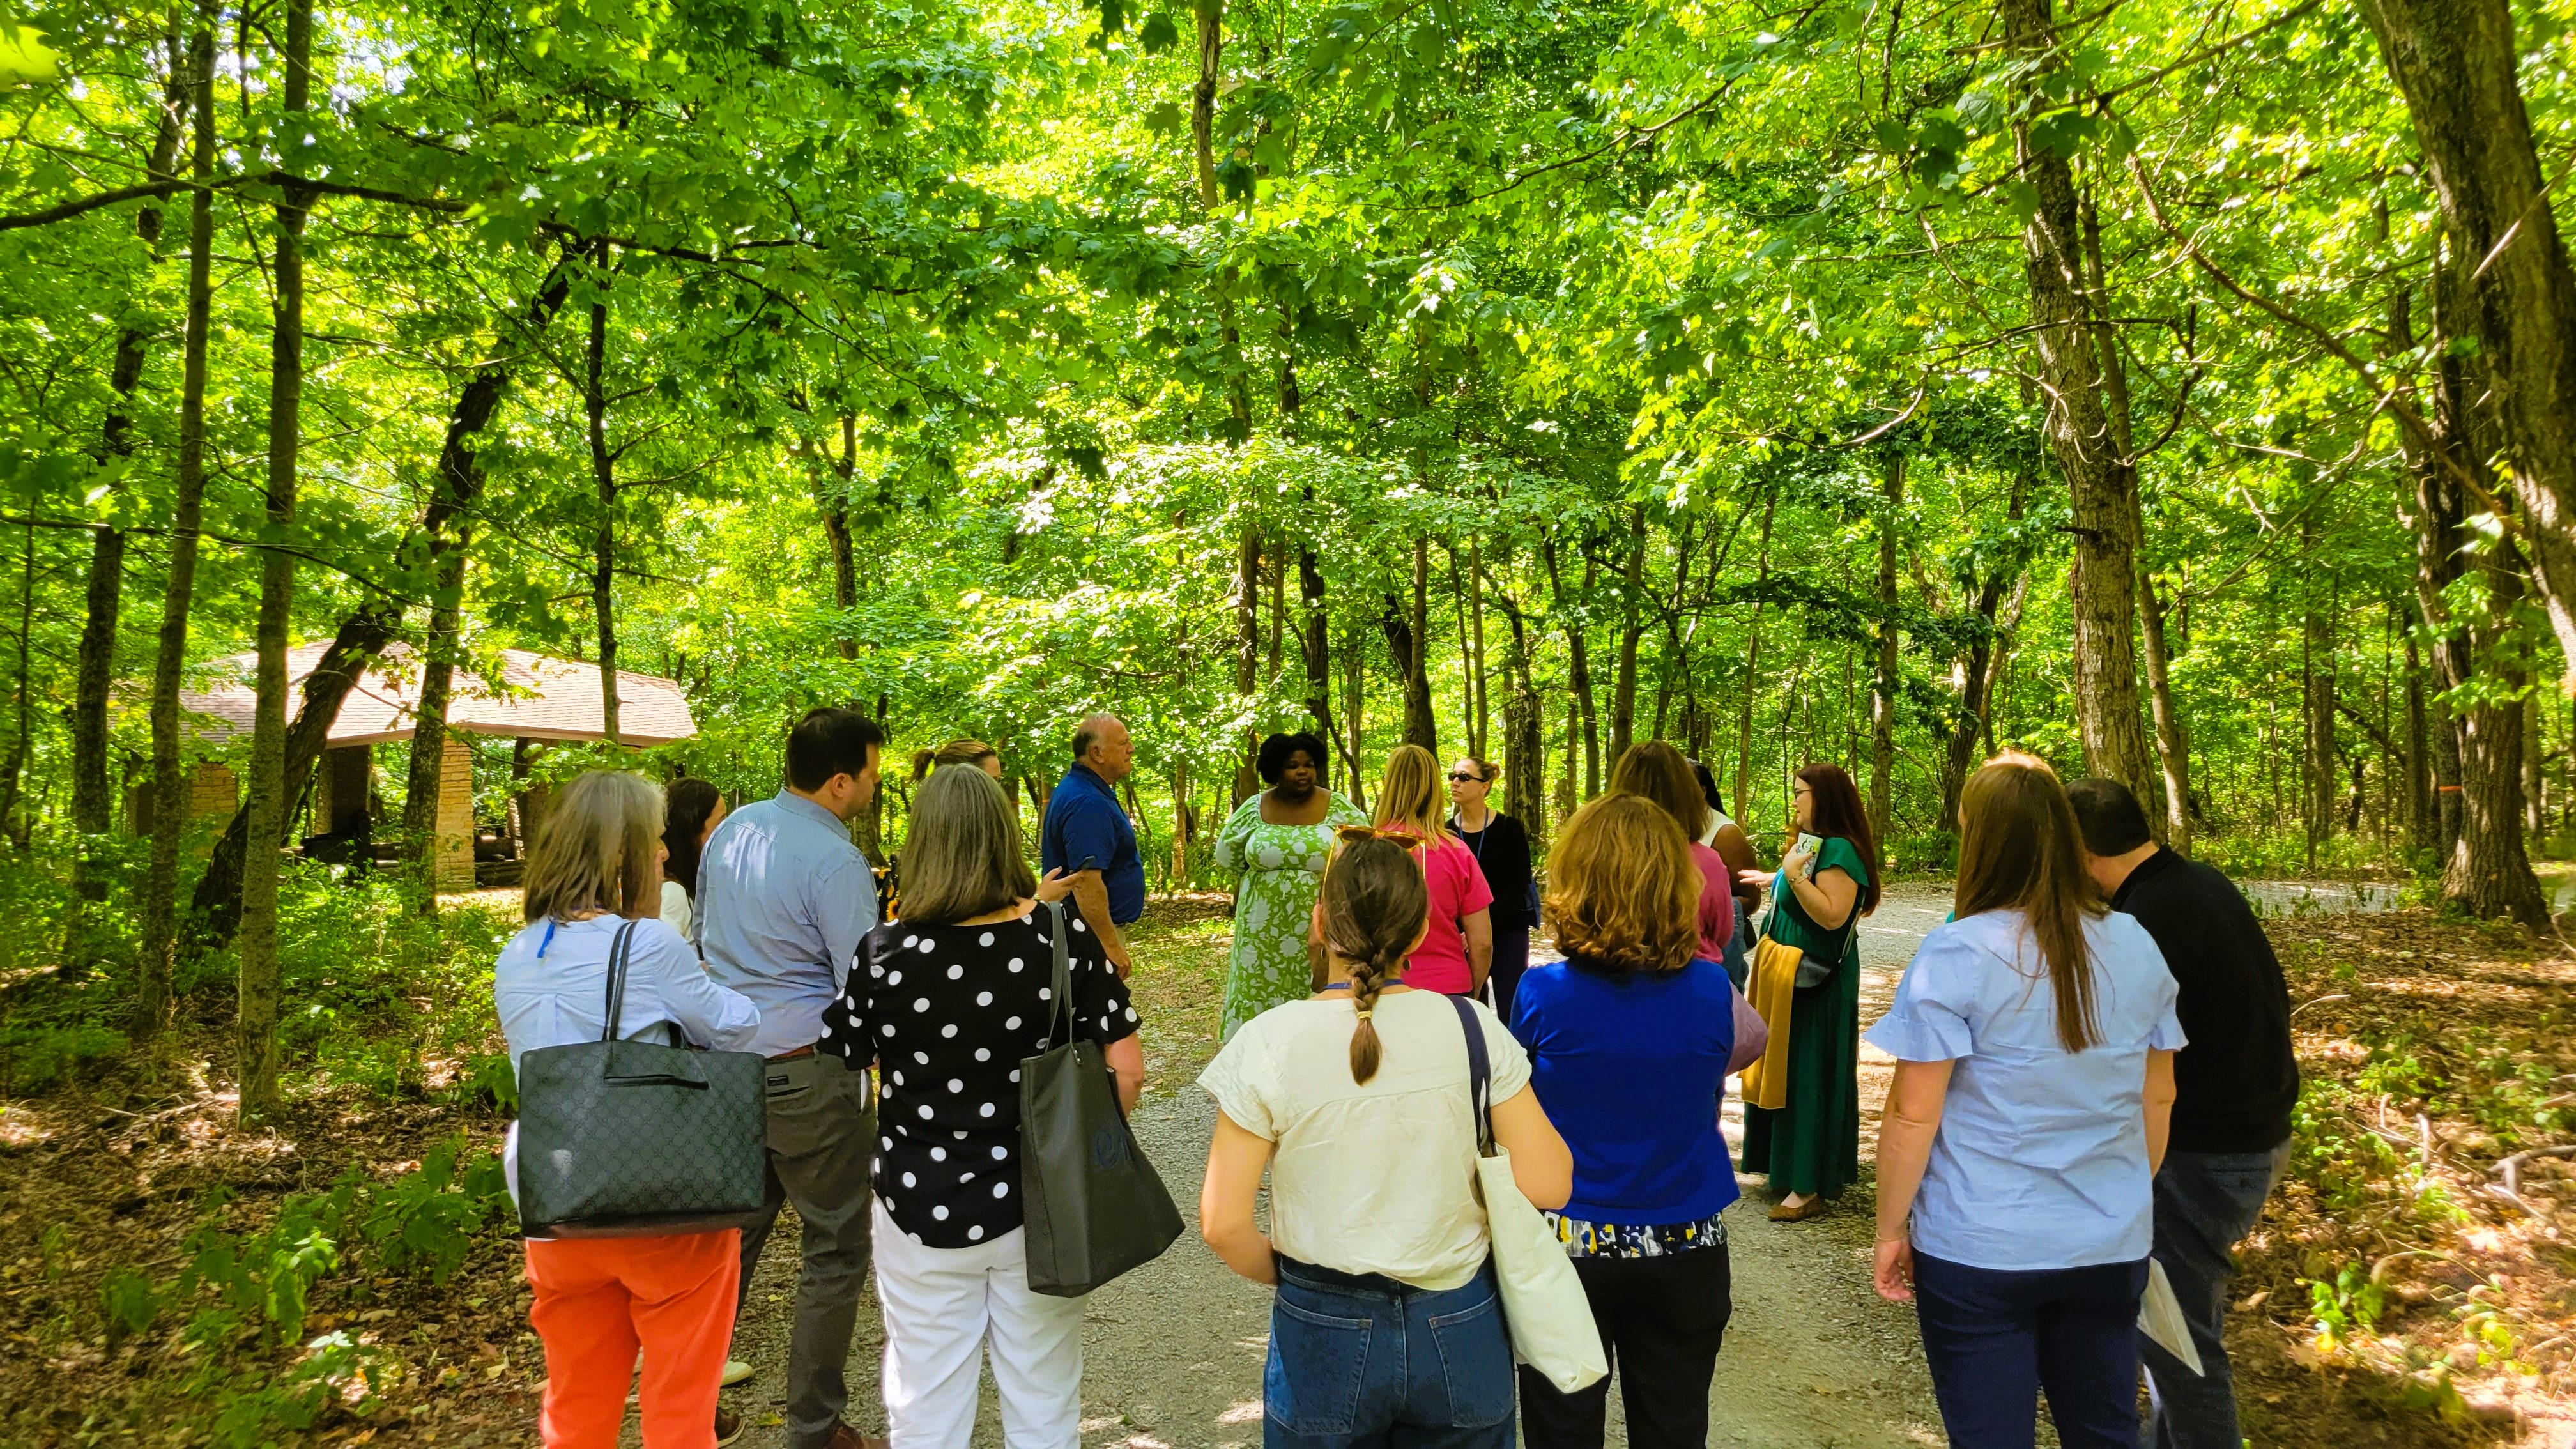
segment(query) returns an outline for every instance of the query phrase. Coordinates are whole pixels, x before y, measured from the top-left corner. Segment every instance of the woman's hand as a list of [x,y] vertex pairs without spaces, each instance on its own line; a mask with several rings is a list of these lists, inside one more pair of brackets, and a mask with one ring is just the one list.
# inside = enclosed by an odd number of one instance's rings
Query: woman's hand
[[1874,1262],[1874,1286],[1879,1296],[1890,1302],[1903,1303],[1913,1300],[1914,1263],[1910,1242],[1900,1239],[1892,1241],[1881,1241],[1876,1244]]
[[1808,872],[1815,855],[1814,847],[1802,847],[1794,849],[1782,859],[1781,871],[1791,880],[1804,880],[1809,878]]
[[1058,902],[1070,896],[1075,885],[1060,867],[1050,871],[1038,884],[1033,893],[1036,900],[1046,903]]
[[1736,878],[1740,885],[1760,890],[1767,888],[1772,878],[1770,874],[1757,869],[1741,869],[1736,872]]

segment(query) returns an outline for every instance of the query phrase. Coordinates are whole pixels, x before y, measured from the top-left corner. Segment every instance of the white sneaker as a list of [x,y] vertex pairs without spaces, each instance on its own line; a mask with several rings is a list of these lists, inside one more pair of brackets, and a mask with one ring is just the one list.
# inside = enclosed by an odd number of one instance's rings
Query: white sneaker
[[727,1360],[724,1365],[720,1379],[720,1386],[728,1388],[748,1381],[756,1375],[752,1365],[747,1362],[738,1360]]

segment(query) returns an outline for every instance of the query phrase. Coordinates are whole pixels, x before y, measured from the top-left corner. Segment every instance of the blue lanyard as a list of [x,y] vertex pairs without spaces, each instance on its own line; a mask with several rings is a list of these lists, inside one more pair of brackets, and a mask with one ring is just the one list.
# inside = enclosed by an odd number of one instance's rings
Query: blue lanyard
[[555,935],[557,922],[550,916],[547,921],[545,934],[541,941],[540,947],[537,953],[537,958],[541,960]]

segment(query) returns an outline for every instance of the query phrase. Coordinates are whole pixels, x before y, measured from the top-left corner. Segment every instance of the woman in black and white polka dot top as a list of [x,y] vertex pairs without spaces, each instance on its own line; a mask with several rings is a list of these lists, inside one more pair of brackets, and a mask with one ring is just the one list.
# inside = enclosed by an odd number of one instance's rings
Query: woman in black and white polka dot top
[[[964,1449],[973,1428],[981,1352],[991,1349],[1008,1443],[1078,1443],[1081,1300],[1037,1294],[1027,1288],[1019,1143],[1021,1061],[1061,1043],[1062,1019],[1052,995],[1053,917],[1039,902],[1065,894],[1065,882],[1036,883],[1021,853],[1017,817],[1001,787],[981,770],[940,770],[918,793],[901,862],[899,916],[864,937],[843,999],[827,1015],[822,1046],[880,1070],[873,1251],[887,1328],[884,1397],[896,1449]],[[1144,1075],[1137,1016],[1118,977],[1071,903],[1065,905],[1075,1034],[1102,1044],[1124,1107],[1132,1107]]]

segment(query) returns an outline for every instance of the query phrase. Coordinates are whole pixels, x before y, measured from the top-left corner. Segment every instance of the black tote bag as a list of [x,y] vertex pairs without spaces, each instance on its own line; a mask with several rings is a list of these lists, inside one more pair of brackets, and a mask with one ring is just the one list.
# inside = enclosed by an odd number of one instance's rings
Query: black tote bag
[[753,1053],[692,1051],[672,1024],[670,1044],[619,1038],[619,1022],[634,923],[628,922],[615,933],[607,976],[606,1029],[601,1040],[534,1049],[521,1058],[518,1163],[520,1217],[524,1235],[533,1238],[623,1237],[689,1233],[745,1224],[761,1209],[767,1168],[762,1057]]
[[1078,1297],[1161,1255],[1182,1232],[1184,1223],[1164,1183],[1133,1140],[1100,1045],[1076,1036],[1068,946],[1069,925],[1060,905],[1051,902],[1054,947],[1049,1042],[1062,1041],[1021,1062],[1021,1162],[1028,1280],[1032,1290],[1057,1296]]

